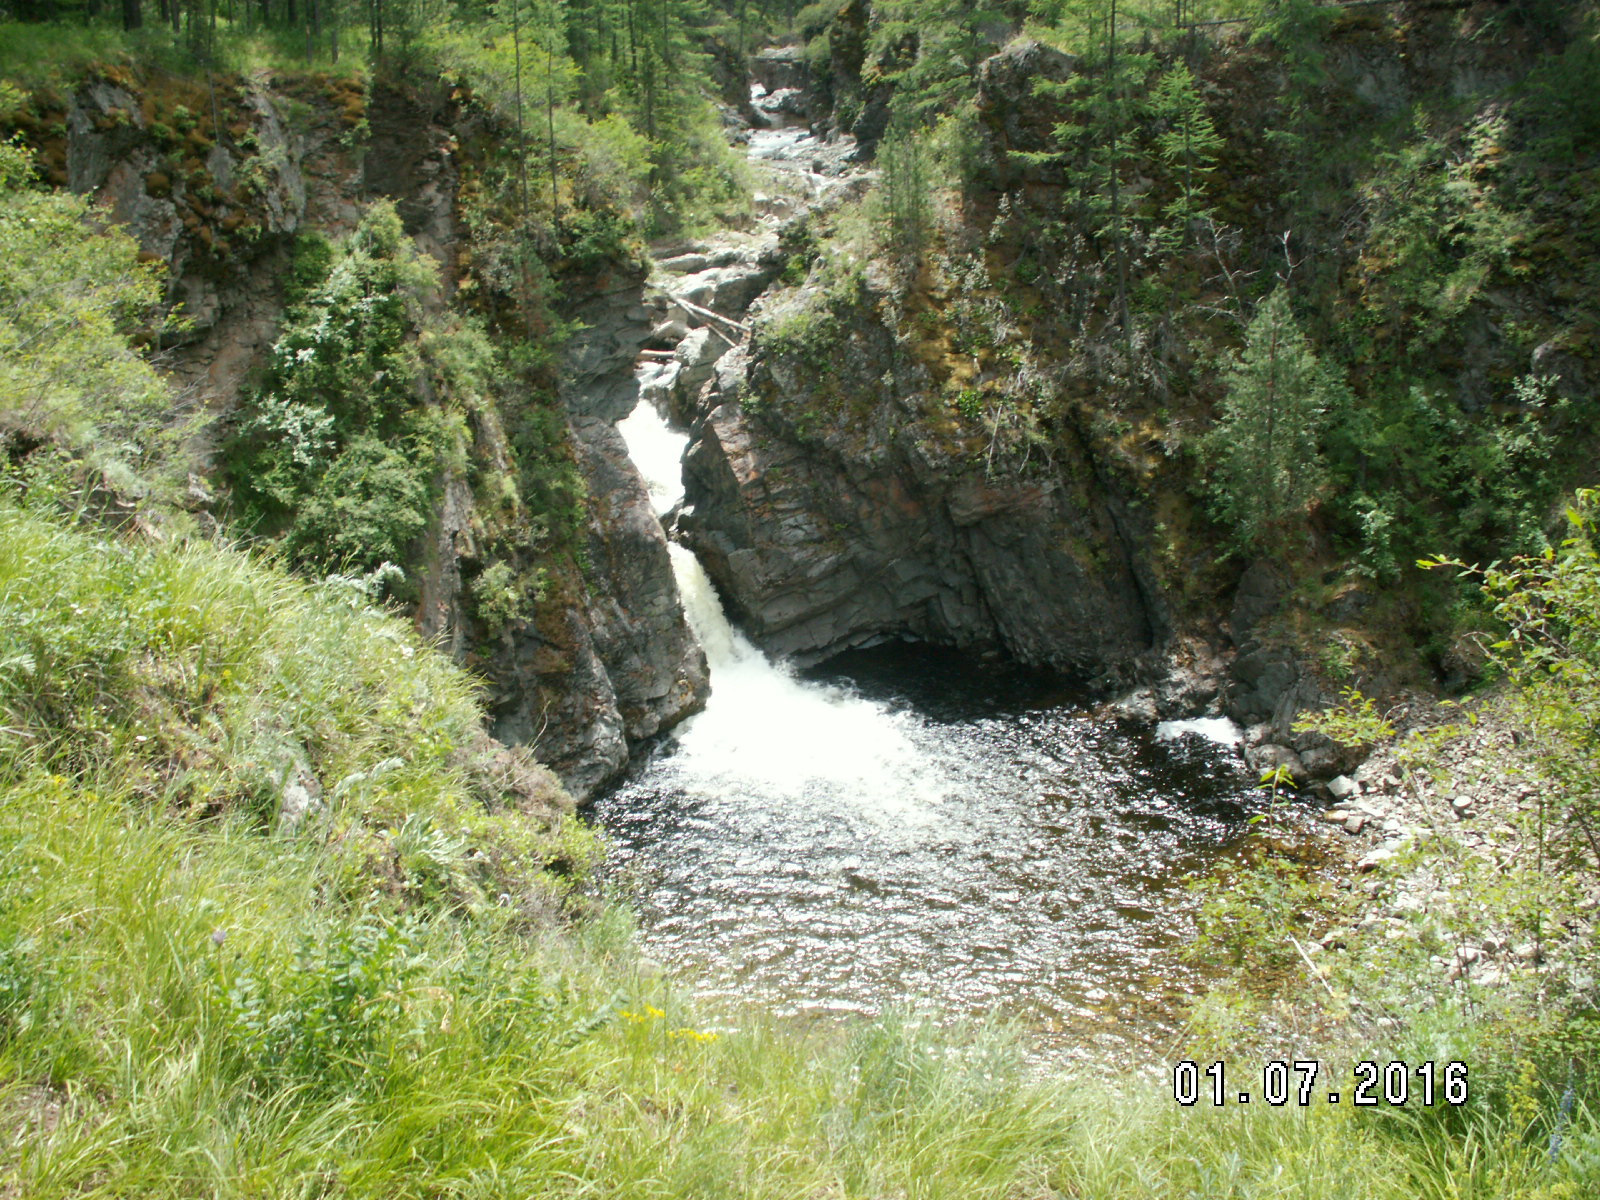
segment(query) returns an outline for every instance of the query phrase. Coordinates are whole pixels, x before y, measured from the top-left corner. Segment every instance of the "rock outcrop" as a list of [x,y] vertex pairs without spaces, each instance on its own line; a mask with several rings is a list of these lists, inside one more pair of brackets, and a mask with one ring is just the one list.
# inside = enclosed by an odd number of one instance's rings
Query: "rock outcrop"
[[[1098,482],[1089,460],[987,471],[981,433],[954,421],[933,419],[930,381],[923,366],[908,358],[883,320],[883,296],[866,291],[830,318],[824,354],[786,348],[780,336],[724,355],[702,396],[686,465],[686,508],[680,524],[728,603],[763,649],[805,663],[887,637],[909,636],[971,649],[1002,652],[1020,661],[1099,677],[1160,646],[1167,630],[1163,607],[1139,561],[1127,504]],[[768,306],[765,327],[780,329],[818,298],[797,292]]]
[[[409,236],[441,267],[439,305],[450,303],[468,257],[457,201],[463,185],[462,143],[484,139],[486,116],[446,90],[305,80],[286,84],[219,77],[213,85],[140,79],[118,70],[88,79],[66,105],[65,144],[54,149],[61,183],[93,197],[168,269],[168,298],[189,320],[171,351],[169,369],[202,406],[225,417],[277,336],[292,237],[309,229],[337,237],[352,229],[372,196],[392,197]],[[684,619],[660,521],[613,425],[637,403],[637,353],[680,309],[647,287],[642,263],[603,262],[567,287],[574,299],[564,314],[579,327],[565,347],[561,392],[572,456],[590,498],[582,541],[588,568],[556,566],[546,584],[548,602],[493,630],[474,613],[470,583],[506,552],[472,482],[477,475],[516,480],[517,463],[493,405],[472,413],[470,464],[449,467],[435,483],[433,520],[409,562],[420,630],[485,677],[494,732],[506,743],[531,746],[581,801],[623,769],[634,746],[699,709],[708,695],[704,658]],[[747,303],[766,281],[710,263],[698,294],[711,303]],[[291,129],[281,114],[291,102],[300,111]],[[214,451],[203,443],[195,448],[202,464]]]
[[581,603],[547,604],[538,620],[510,629],[486,657],[497,738],[515,744],[530,743],[578,799],[589,797],[626,767],[632,748],[702,708],[710,689],[704,656],[686,622],[668,554],[665,534],[642,481],[613,423],[593,416],[574,419],[573,431],[592,501],[588,535],[587,594]]

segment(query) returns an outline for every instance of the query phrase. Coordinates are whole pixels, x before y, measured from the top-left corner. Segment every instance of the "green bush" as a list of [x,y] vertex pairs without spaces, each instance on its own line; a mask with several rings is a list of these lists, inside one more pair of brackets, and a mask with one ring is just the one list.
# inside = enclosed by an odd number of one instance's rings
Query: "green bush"
[[1295,946],[1298,939],[1303,947],[1330,898],[1327,887],[1305,865],[1267,851],[1242,861],[1226,864],[1196,886],[1205,896],[1198,913],[1196,938],[1188,953],[1191,961],[1212,964],[1223,962],[1250,977],[1274,979],[1299,966],[1303,951]]
[[297,562],[318,568],[371,570],[384,561],[401,562],[430,517],[434,476],[453,439],[441,430],[424,403],[423,302],[437,287],[437,270],[407,239],[392,204],[375,203],[346,243],[336,250],[315,236],[298,240],[288,291],[294,298],[260,390],[240,408],[226,458],[235,504],[246,525],[266,534],[286,534],[286,547]]
[[1499,627],[1488,636],[1489,653],[1514,688],[1514,711],[1531,736],[1531,748],[1552,786],[1540,796],[1541,811],[1551,810],[1553,830],[1563,833],[1564,851],[1589,871],[1588,858],[1600,845],[1600,770],[1592,753],[1600,720],[1600,551],[1597,547],[1597,513],[1600,509],[1600,493],[1584,488],[1566,511],[1567,535],[1559,547],[1483,567],[1448,559],[1424,559],[1421,566],[1453,568],[1463,580],[1481,587],[1482,598]]
[[369,435],[357,435],[317,479],[309,492],[300,496],[297,516],[284,545],[296,560],[326,567],[370,569],[384,562],[401,563],[413,558],[408,549],[429,523],[433,456],[393,448]]
[[148,319],[161,293],[158,269],[138,262],[138,244],[119,227],[91,230],[92,207],[84,197],[38,190],[31,184],[32,162],[18,144],[0,142],[0,385],[0,451],[50,438],[102,465],[117,462],[142,470],[167,450],[171,399],[164,383],[128,340]]

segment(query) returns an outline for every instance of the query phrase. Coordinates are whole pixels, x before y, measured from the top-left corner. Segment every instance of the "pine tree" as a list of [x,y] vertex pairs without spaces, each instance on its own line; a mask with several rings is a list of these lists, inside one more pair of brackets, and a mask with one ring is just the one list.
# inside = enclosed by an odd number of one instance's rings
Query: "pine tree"
[[1177,173],[1178,193],[1165,207],[1164,214],[1172,224],[1164,231],[1166,239],[1180,247],[1189,245],[1195,224],[1214,214],[1213,208],[1204,202],[1205,188],[1224,142],[1217,133],[1201,98],[1193,75],[1186,64],[1180,62],[1163,75],[1151,101],[1156,112],[1167,121],[1167,127],[1157,138],[1158,151],[1165,163]]
[[893,0],[875,5],[874,58],[886,47],[911,39],[917,50],[913,59],[900,69],[887,72],[884,77],[894,85],[896,122],[905,127],[931,125],[940,115],[954,111],[976,93],[978,68],[991,43],[986,38],[986,29],[1005,27],[1012,19],[999,0]]
[[[1143,114],[1144,82],[1154,64],[1151,55],[1128,45],[1130,27],[1116,0],[1065,0],[1060,12],[1068,30],[1076,33],[1085,49],[1078,72],[1060,87],[1070,90],[1072,119],[1057,126],[1053,134],[1064,147],[1072,219],[1108,252],[1115,268],[1117,318],[1126,338],[1132,334],[1129,306],[1129,247],[1134,224],[1122,178],[1139,156],[1132,134]],[[1042,84],[1040,93],[1049,94],[1058,88]]]
[[1293,317],[1285,287],[1280,287],[1261,303],[1247,331],[1244,349],[1227,371],[1227,390],[1218,424],[1202,442],[1202,453],[1210,461],[1213,508],[1219,520],[1231,527],[1240,548],[1269,549],[1286,534],[1288,521],[1305,513],[1318,491],[1324,472],[1317,439],[1325,416],[1343,389],[1321,365]]
[[917,132],[895,131],[884,139],[877,156],[882,172],[882,192],[890,246],[914,274],[925,248],[931,219],[928,191],[929,183],[925,151],[921,137]]

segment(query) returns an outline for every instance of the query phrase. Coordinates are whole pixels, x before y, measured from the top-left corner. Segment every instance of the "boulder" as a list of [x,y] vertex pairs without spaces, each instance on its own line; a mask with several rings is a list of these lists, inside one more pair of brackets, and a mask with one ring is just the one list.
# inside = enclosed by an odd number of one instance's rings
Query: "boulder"
[[1246,762],[1252,770],[1262,774],[1280,768],[1285,769],[1298,784],[1307,778],[1306,769],[1298,754],[1288,747],[1269,742],[1248,748],[1245,753]]
[[1352,779],[1344,775],[1338,775],[1328,782],[1327,787],[1329,792],[1336,801],[1341,801],[1360,795],[1360,786]]

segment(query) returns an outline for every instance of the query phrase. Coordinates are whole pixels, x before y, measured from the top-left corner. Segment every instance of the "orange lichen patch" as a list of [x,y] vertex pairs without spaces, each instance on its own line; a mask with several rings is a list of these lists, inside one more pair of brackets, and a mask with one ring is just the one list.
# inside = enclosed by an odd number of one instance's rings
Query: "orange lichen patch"
[[347,78],[337,78],[327,81],[327,94],[339,111],[340,120],[348,128],[353,128],[366,117],[367,98],[364,86],[358,81]]
[[36,166],[41,177],[54,186],[65,186],[67,181],[66,164],[66,103],[54,88],[46,87],[30,93],[24,103],[10,110],[0,122],[0,138],[20,136],[24,144],[34,153]]
[[138,78],[130,67],[124,64],[112,64],[100,63],[91,68],[88,73],[90,78],[99,78],[130,91],[135,90],[138,86]]

